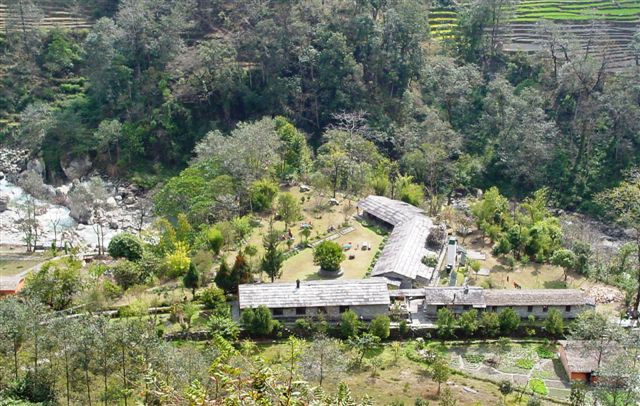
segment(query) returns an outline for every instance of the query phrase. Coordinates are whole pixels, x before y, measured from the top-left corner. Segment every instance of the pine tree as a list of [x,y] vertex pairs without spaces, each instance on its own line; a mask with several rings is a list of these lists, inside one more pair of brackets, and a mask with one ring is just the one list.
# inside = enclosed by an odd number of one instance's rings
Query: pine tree
[[187,272],[183,278],[183,284],[186,288],[190,288],[192,291],[194,300],[196,295],[196,290],[201,284],[201,275],[193,262],[191,262]]

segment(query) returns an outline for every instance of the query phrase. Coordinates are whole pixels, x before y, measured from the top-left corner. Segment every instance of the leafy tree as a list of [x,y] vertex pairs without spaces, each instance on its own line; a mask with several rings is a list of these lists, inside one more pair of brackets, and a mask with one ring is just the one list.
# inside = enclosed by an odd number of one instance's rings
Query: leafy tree
[[364,357],[372,351],[378,348],[380,344],[380,338],[372,334],[368,333],[365,333],[359,336],[352,336],[349,340],[349,345],[356,351],[358,355],[357,364],[362,365]]
[[546,333],[553,337],[561,337],[564,332],[564,321],[563,317],[557,309],[551,309],[544,323],[544,329]]
[[261,262],[261,270],[267,274],[270,277],[272,284],[276,278],[280,278],[282,271],[282,264],[284,261],[284,256],[282,252],[279,248],[280,240],[280,232],[274,229],[271,226],[267,233],[263,238],[263,245],[265,252]]
[[276,183],[268,179],[261,179],[252,183],[249,190],[251,205],[252,209],[258,212],[266,211],[272,208],[273,203],[279,191],[278,186]]
[[29,273],[25,281],[25,295],[33,298],[50,307],[55,310],[62,310],[68,307],[72,302],[76,294],[80,291],[82,287],[80,271],[81,267],[81,262],[77,259],[73,257],[65,258],[46,262],[36,271]]
[[511,308],[503,309],[499,314],[500,329],[503,334],[510,334],[516,331],[520,325],[520,317],[516,311]]
[[177,241],[190,245],[192,241],[192,236],[193,228],[189,222],[187,216],[183,213],[178,213],[175,228],[176,235]]
[[196,295],[196,289],[201,286],[202,280],[202,276],[198,270],[193,262],[191,262],[188,269],[187,273],[183,277],[183,285],[187,288],[191,289],[194,299]]
[[503,397],[503,403],[506,403],[506,397],[513,392],[514,388],[512,382],[508,380],[504,380],[499,383],[499,390]]
[[278,198],[277,208],[277,212],[280,217],[285,223],[285,228],[287,228],[293,223],[301,218],[301,209],[299,201],[292,194],[288,193],[281,193]]
[[565,249],[560,249],[555,252],[551,258],[551,264],[562,267],[564,271],[564,281],[566,282],[569,271],[575,269],[577,265],[577,259],[575,254],[571,250]]
[[586,389],[587,389],[585,384],[580,382],[573,382],[571,385],[571,391],[569,401],[571,406],[586,406]]
[[243,310],[242,315],[242,322],[244,327],[252,334],[265,336],[271,334],[276,324],[272,318],[271,310],[264,306],[260,306],[254,309],[251,308]]
[[360,321],[358,316],[354,311],[348,310],[341,314],[340,330],[342,337],[346,339],[357,336],[359,329],[360,325]]
[[388,316],[384,315],[379,315],[374,318],[371,323],[369,327],[369,332],[382,340],[384,340],[389,337],[390,333],[390,320]]
[[346,257],[341,247],[338,243],[331,241],[323,241],[316,246],[313,253],[314,261],[314,265],[320,266],[322,270],[333,272],[338,272],[340,269],[340,264]]
[[143,248],[142,243],[138,237],[128,233],[120,233],[112,238],[108,246],[108,253],[114,258],[126,258],[127,260],[134,261],[141,259],[143,254]]
[[443,307],[437,311],[437,316],[436,325],[438,330],[438,334],[443,340],[447,338],[455,337],[455,331],[456,323],[455,316],[452,311],[445,307]]
[[278,171],[282,179],[289,175],[304,175],[308,170],[311,164],[311,154],[307,144],[305,136],[288,121],[282,116],[275,117],[275,125],[276,131],[283,143],[283,147],[281,151],[281,162]]
[[463,313],[459,318],[460,327],[463,331],[466,337],[470,337],[479,329],[480,325],[478,318],[478,314],[477,310],[473,309]]
[[434,381],[438,383],[437,396],[440,396],[441,384],[447,381],[451,373],[447,360],[442,356],[437,356],[430,366],[431,374]]
[[174,251],[166,255],[165,259],[168,270],[168,275],[173,278],[181,276],[185,274],[188,270],[191,263],[191,260],[188,254],[188,249],[187,245],[181,242],[176,242]]
[[252,275],[249,265],[246,260],[245,256],[240,252],[236,257],[234,264],[232,268],[232,274],[234,279],[237,280],[236,285],[236,290],[238,284],[245,284],[251,282]]
[[482,332],[485,337],[496,337],[500,332],[500,318],[498,313],[492,312],[483,312],[480,319],[480,328]]

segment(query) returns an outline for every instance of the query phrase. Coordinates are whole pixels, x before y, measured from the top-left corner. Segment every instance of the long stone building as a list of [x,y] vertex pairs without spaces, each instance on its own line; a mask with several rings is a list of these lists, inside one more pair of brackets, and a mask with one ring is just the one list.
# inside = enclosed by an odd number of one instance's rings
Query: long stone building
[[265,306],[270,309],[274,318],[284,320],[291,320],[322,315],[328,320],[338,320],[345,311],[352,310],[364,320],[371,320],[377,315],[389,313],[390,299],[387,283],[383,279],[372,278],[361,280],[309,281],[290,283],[244,284],[239,286],[239,305],[240,311],[250,308]]

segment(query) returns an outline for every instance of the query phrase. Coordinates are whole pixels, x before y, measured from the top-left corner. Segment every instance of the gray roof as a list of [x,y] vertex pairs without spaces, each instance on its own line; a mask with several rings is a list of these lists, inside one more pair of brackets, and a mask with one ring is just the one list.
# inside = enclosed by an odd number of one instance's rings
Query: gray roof
[[401,201],[395,200],[382,196],[371,195],[366,198],[358,202],[358,207],[373,216],[393,226],[396,226],[417,216],[424,216],[424,211],[423,210],[410,204]]
[[476,287],[469,287],[466,289],[463,287],[429,287],[424,288],[425,298],[425,303],[431,305],[470,305],[474,307],[485,308],[485,292],[482,288]]
[[593,304],[593,300],[580,290],[572,289],[532,289],[528,290],[520,289],[509,290],[505,289],[494,289],[485,291],[486,306],[519,306],[542,305],[558,306],[579,305],[589,305]]
[[239,305],[240,309],[255,307],[262,305],[271,308],[315,307],[334,306],[385,305],[391,304],[386,281],[378,278],[360,280],[306,281],[301,281],[300,288],[296,288],[296,283],[282,283],[244,284],[239,286]]
[[571,373],[572,372],[576,372],[591,373],[597,370],[598,366],[598,361],[597,353],[594,351],[592,346],[581,340],[564,340],[559,342],[566,355],[567,365]]
[[422,261],[423,257],[429,255],[437,255],[437,253],[427,249],[426,244],[427,237],[433,224],[429,218],[424,216],[419,216],[411,219],[394,227],[372,271],[372,276],[379,276],[393,274],[399,275],[411,279],[415,279],[419,276],[429,280],[432,276],[434,269],[425,265]]

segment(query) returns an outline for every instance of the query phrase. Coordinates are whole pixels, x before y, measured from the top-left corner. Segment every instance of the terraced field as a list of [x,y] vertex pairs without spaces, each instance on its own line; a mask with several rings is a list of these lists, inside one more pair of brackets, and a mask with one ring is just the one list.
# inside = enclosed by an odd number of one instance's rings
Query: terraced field
[[[41,21],[27,20],[28,24],[37,24],[42,28],[49,28],[58,27],[72,29],[90,28],[92,23],[87,17],[88,13],[81,8],[72,6],[70,1],[64,0],[36,0],[35,3],[44,12],[44,17]],[[0,32],[3,33],[10,28],[7,24],[7,20],[10,20],[10,9],[3,0],[0,4]]]
[[[588,47],[597,54],[607,53],[610,61],[609,69],[615,70],[624,68],[635,62],[630,49],[630,43],[634,34],[640,27],[640,0],[525,0],[518,3],[513,10],[513,18],[501,31],[500,35],[504,51],[515,51],[534,52],[541,49],[544,38],[538,24],[545,19],[561,26],[561,31],[575,37],[583,48]],[[440,40],[450,37],[457,21],[457,14],[455,9],[435,9],[430,14],[429,24],[432,38]]]

